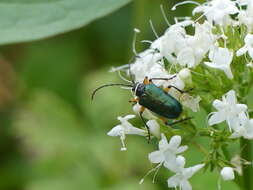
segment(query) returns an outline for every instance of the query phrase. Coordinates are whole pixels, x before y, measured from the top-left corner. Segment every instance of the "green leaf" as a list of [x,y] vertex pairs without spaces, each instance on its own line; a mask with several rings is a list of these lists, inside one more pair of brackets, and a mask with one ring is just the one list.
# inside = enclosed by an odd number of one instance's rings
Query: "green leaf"
[[0,44],[5,44],[35,40],[36,40],[62,33],[76,29],[86,25],[92,21],[106,15],[119,8],[127,4],[131,0],[0,0]]

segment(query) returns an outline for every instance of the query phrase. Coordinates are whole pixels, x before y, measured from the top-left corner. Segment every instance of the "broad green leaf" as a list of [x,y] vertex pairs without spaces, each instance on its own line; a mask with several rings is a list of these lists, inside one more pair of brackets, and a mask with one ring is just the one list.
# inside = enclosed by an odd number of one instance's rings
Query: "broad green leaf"
[[5,44],[35,40],[40,39],[69,31],[75,29],[77,29],[89,23],[94,20],[106,15],[128,3],[131,0],[0,0],[0,44]]

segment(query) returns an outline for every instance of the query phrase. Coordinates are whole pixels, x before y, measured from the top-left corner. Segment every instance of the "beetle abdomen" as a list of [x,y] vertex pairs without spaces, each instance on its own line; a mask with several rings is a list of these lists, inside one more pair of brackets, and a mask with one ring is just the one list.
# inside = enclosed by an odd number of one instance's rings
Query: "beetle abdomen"
[[170,95],[166,93],[160,88],[153,84],[150,84],[145,86],[145,91],[142,96],[139,97],[139,104],[143,106],[153,112],[163,117],[170,119],[174,119],[178,117],[179,117],[182,112],[182,107],[180,103],[174,98]]

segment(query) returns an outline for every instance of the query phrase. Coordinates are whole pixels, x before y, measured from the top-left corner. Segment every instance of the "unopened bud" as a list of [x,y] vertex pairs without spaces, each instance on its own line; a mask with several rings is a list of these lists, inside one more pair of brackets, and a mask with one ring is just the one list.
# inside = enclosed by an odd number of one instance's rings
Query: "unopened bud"
[[158,124],[156,120],[150,120],[146,123],[150,130],[150,133],[156,137],[159,138],[161,137],[160,129],[160,125]]
[[185,82],[189,80],[191,80],[191,71],[187,68],[183,68],[185,69],[180,70],[179,75],[180,79],[184,81]]
[[226,167],[222,168],[222,169],[220,173],[224,181],[225,180],[233,180],[235,178],[233,168],[229,167]]

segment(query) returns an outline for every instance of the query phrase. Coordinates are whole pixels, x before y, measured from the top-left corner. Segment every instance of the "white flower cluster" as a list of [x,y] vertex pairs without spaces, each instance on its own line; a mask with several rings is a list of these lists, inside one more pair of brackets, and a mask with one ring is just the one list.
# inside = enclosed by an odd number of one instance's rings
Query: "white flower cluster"
[[209,125],[212,125],[220,123],[224,121],[226,121],[230,130],[233,132],[231,136],[231,138],[236,138],[243,137],[247,139],[253,139],[253,119],[249,119],[249,117],[247,111],[247,105],[243,104],[238,104],[237,102],[236,95],[234,90],[231,90],[226,94],[222,97],[222,101],[218,100],[214,100],[213,105],[218,111],[216,112],[211,113],[211,117],[209,119]]
[[[222,71],[230,82],[235,79],[235,71],[232,66],[235,59],[243,55],[248,56],[253,59],[253,34],[251,34],[253,27],[253,0],[210,0],[202,5],[198,5],[193,11],[193,15],[200,13],[202,14],[198,19],[194,21],[187,18],[170,26],[164,33],[153,42],[149,41],[150,45],[148,49],[140,53],[136,53],[135,48],[136,59],[131,63],[127,72],[134,77],[135,82],[142,83],[145,77],[152,78],[174,78],[170,80],[157,80],[153,81],[156,86],[165,87],[172,85],[181,90],[191,87],[192,83],[192,74],[200,64],[204,69],[214,71],[218,70]],[[150,129],[151,135],[159,140],[159,150],[149,154],[149,160],[154,163],[159,165],[155,168],[163,166],[176,174],[168,180],[168,187],[179,187],[183,190],[192,190],[191,186],[188,180],[193,174],[202,168],[205,164],[199,164],[185,169],[185,159],[182,155],[178,155],[186,150],[188,146],[180,146],[181,142],[181,136],[172,136],[168,144],[166,135],[160,133],[160,126],[157,121],[158,117],[146,109],[143,114],[143,117],[149,120],[146,124]],[[243,104],[238,104],[235,90],[231,90],[222,96],[222,100],[214,100],[212,105],[218,111],[210,113],[208,121],[210,126],[226,121],[230,130],[231,134],[230,138],[238,138],[253,139],[253,119],[249,118],[247,105]],[[149,135],[147,131],[133,126],[128,120],[134,118],[136,115],[129,115],[117,118],[121,123],[108,132],[108,136],[119,136],[122,142],[122,146],[121,150],[126,150],[125,142],[126,134],[145,136]],[[227,47],[231,39],[223,32],[230,26],[233,33],[234,28],[243,26],[246,28],[247,34],[241,39],[244,39],[244,45],[232,50]],[[199,111],[200,96],[192,96],[188,94],[180,94],[177,90],[171,89],[168,93],[177,99],[185,107],[189,108],[194,112]],[[221,174],[224,180],[230,180],[234,179],[233,167],[223,167]],[[141,107],[138,103],[133,107],[134,111],[139,114]],[[186,28],[193,27],[194,34],[188,34]],[[122,66],[113,70],[127,69],[129,66]],[[204,22],[198,23],[201,18],[206,18]],[[141,31],[135,29],[136,34]],[[248,62],[248,66],[253,66]]]
[[149,154],[149,159],[152,163],[159,164],[158,166],[164,165],[164,167],[175,173],[175,175],[169,178],[167,182],[168,182],[168,187],[172,187],[176,188],[178,185],[180,189],[185,190],[190,190],[192,189],[191,185],[188,180],[195,173],[199,170],[204,167],[204,164],[199,164],[192,167],[186,168],[185,167],[185,159],[182,155],[177,156],[177,154],[179,154],[183,152],[189,148],[186,146],[180,146],[181,142],[181,137],[176,135],[171,138],[169,144],[164,134],[161,134],[161,139],[159,143],[159,150],[153,152]]

